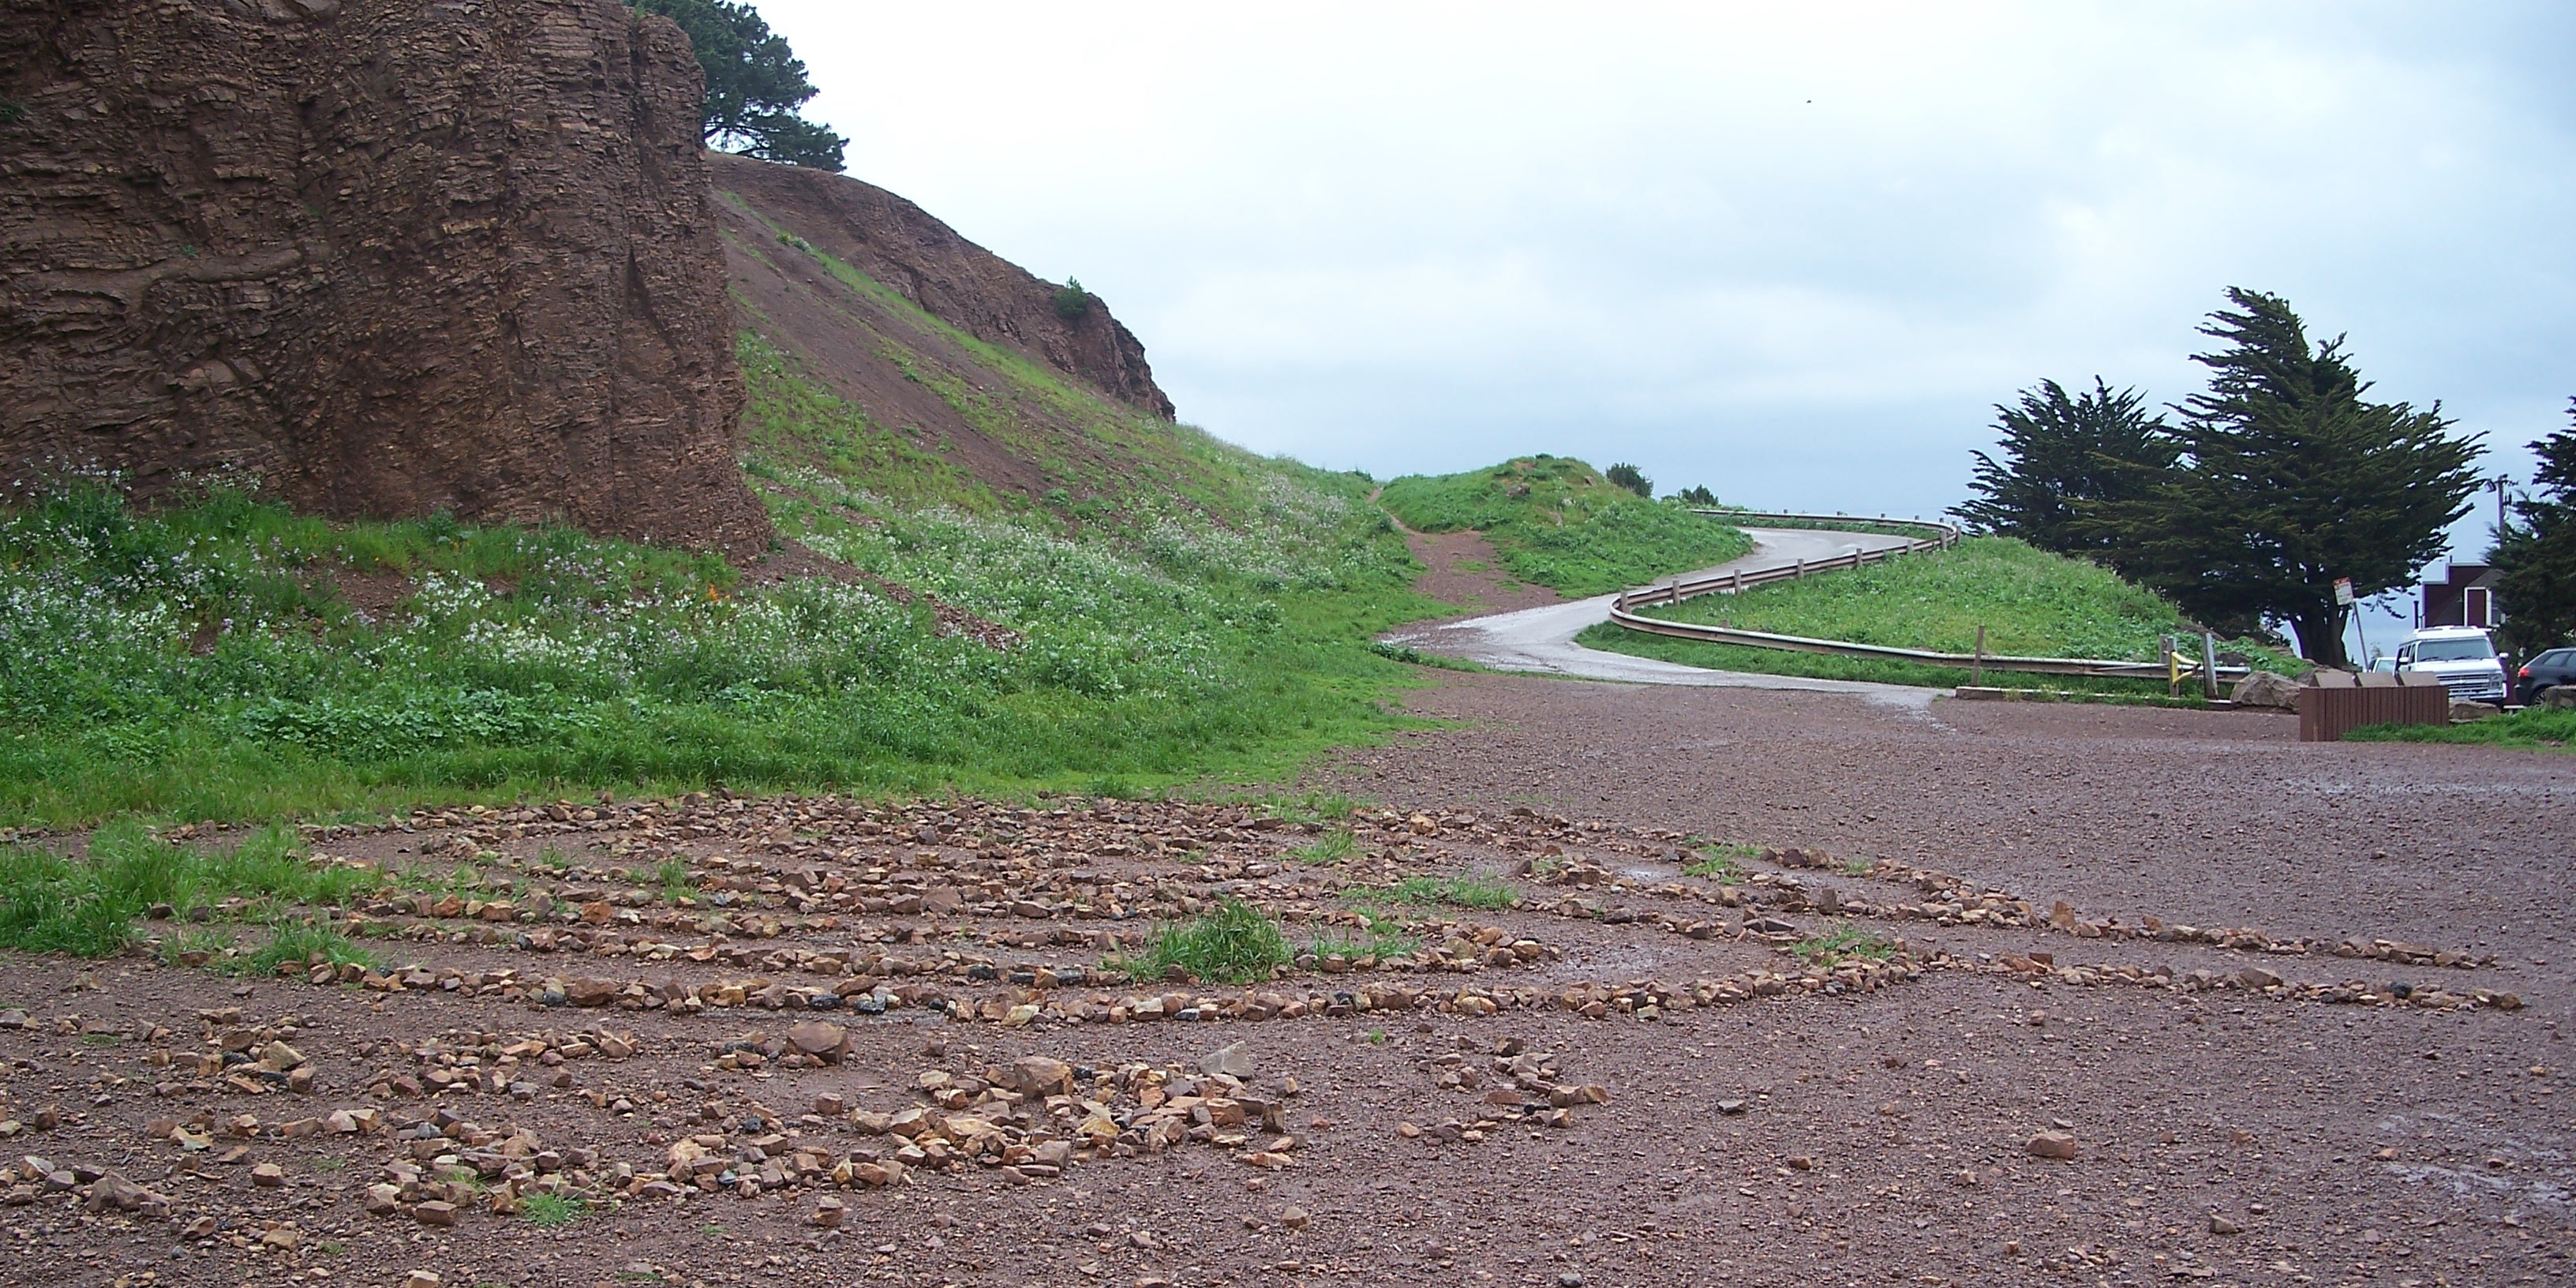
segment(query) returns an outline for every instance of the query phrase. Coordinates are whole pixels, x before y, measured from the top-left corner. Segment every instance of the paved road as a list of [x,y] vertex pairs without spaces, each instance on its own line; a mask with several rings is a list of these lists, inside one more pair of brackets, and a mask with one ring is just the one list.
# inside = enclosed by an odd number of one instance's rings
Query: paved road
[[[1426,653],[1469,660],[1501,670],[1649,684],[1800,690],[1845,693],[1912,709],[1927,709],[1938,690],[1919,687],[1711,670],[1582,647],[1572,641],[1586,627],[1608,620],[1615,595],[1602,596],[1395,632],[1385,638]],[[1752,552],[1734,561],[1684,576],[1695,578],[1740,570],[1750,573],[1846,555],[1854,548],[1877,550],[1906,544],[1904,538],[1856,532],[1797,529],[1745,528],[1756,544]]]

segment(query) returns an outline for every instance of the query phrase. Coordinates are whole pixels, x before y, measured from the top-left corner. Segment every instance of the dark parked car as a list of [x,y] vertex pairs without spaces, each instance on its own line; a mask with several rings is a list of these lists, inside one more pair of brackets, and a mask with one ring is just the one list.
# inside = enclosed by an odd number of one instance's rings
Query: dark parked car
[[2576,684],[2576,648],[2557,648],[2540,653],[2518,669],[2515,680],[2517,700],[2524,705],[2534,704],[2543,690],[2556,685]]

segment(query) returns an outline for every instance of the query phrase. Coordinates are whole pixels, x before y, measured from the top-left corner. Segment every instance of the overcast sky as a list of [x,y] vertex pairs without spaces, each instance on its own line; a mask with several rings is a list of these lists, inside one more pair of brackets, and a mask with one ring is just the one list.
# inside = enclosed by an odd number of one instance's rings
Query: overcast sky
[[[2166,402],[2199,388],[2194,329],[2233,284],[2284,294],[2322,337],[2343,332],[2382,397],[2443,405],[2497,448],[2488,465],[2527,480],[2526,441],[2567,425],[2576,337],[2576,6],[2560,4],[1499,5],[883,5],[834,0],[757,0],[824,90],[808,111],[849,136],[849,173],[912,198],[972,239],[1050,279],[1078,276],[1136,332],[1183,419],[1253,448],[1380,475],[1458,470],[1537,450],[1637,463],[1666,489],[1698,482],[1747,505],[1930,513],[1963,499],[1971,449],[1991,443],[1992,404],[2042,378],[2136,384]],[[2492,497],[2465,535],[2483,550]]]

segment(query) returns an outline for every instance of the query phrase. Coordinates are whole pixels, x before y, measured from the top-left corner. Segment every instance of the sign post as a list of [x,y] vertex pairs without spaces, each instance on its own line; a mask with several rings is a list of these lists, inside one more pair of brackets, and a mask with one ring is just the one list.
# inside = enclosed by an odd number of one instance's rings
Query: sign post
[[2350,578],[2336,578],[2333,583],[2335,602],[2339,608],[2351,610],[2351,617],[2362,648],[2362,664],[2355,670],[2367,670],[2371,661],[2366,636],[2357,608],[2353,584]]

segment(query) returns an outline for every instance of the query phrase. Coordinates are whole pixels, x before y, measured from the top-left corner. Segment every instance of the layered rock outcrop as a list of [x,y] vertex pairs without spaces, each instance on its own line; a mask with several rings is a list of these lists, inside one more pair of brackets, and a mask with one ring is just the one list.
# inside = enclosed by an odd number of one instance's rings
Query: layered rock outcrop
[[297,506],[343,516],[453,512],[473,520],[566,520],[595,531],[749,552],[767,542],[768,524],[737,471],[735,433],[742,400],[697,111],[701,75],[678,28],[603,0],[0,0],[0,392],[0,483],[70,466],[128,470],[145,489],[186,472],[249,471]]

